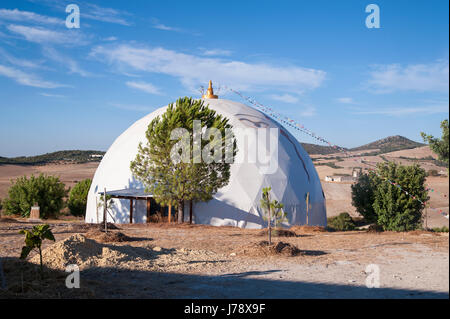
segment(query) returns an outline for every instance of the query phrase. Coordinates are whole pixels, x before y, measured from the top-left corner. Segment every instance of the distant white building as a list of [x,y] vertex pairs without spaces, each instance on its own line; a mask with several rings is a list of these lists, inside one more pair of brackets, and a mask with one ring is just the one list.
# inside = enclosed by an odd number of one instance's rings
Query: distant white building
[[357,178],[352,176],[344,175],[333,175],[331,176],[325,176],[325,181],[332,182],[353,182],[357,180]]
[[352,175],[337,175],[325,176],[325,181],[330,182],[353,182],[357,181],[362,172],[362,169],[360,168],[353,168],[352,173]]

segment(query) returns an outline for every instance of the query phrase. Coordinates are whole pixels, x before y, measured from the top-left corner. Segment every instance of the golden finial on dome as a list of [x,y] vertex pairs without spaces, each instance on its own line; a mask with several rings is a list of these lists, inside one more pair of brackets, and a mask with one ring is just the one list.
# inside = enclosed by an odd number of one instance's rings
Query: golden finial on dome
[[210,79],[209,84],[209,86],[207,90],[207,93],[203,95],[202,94],[202,98],[214,99],[218,99],[218,96],[216,95],[214,95],[214,93],[212,85],[212,81]]

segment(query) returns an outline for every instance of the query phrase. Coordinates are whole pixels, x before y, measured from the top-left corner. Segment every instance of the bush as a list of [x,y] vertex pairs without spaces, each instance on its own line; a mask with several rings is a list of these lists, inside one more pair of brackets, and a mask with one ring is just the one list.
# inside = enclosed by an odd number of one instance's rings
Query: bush
[[352,204],[356,209],[359,214],[363,216],[365,220],[369,223],[377,223],[377,216],[373,207],[374,200],[375,196],[375,192],[378,182],[374,173],[370,172],[369,174],[363,174],[358,177],[357,183],[351,186],[352,194]]
[[[375,223],[383,227],[384,230],[399,231],[405,231],[414,230],[420,228],[422,220],[422,214],[423,206],[421,202],[426,202],[428,199],[424,184],[426,176],[426,172],[419,165],[408,166],[404,166],[393,163],[382,163],[377,165],[377,173],[372,172],[360,176],[357,183],[352,186],[352,203],[360,214],[370,223]],[[393,185],[394,181],[398,185]],[[403,190],[400,189],[400,184]]]
[[350,215],[346,212],[342,212],[344,213],[341,213],[337,216],[328,218],[327,221],[328,227],[334,230],[339,231],[345,231],[354,230],[355,228],[355,224],[353,220]]
[[426,177],[426,171],[417,165],[409,166],[404,166],[390,163],[388,164],[382,164],[378,166],[378,173],[384,179],[394,181],[403,187],[403,192],[399,187],[388,182],[381,180],[378,184],[375,194],[375,199],[373,205],[377,218],[377,224],[382,226],[384,230],[397,231],[410,231],[420,228],[422,223],[422,214],[423,206],[421,202],[426,202],[428,199],[427,192],[424,185]]
[[446,226],[444,226],[440,228],[438,227],[436,227],[431,230],[434,232],[439,232],[437,233],[443,232],[447,233],[449,232],[449,228]]
[[86,179],[79,182],[71,189],[68,201],[68,207],[72,215],[77,216],[84,216],[86,210],[87,200],[88,193],[91,185],[92,181],[91,179]]
[[23,217],[29,217],[31,207],[37,202],[40,207],[40,217],[42,218],[55,217],[64,206],[64,198],[67,194],[64,184],[57,177],[40,174],[38,177],[32,176],[29,179],[25,176],[21,177],[14,181],[8,191],[8,196],[3,203],[3,210],[5,215],[20,215]]

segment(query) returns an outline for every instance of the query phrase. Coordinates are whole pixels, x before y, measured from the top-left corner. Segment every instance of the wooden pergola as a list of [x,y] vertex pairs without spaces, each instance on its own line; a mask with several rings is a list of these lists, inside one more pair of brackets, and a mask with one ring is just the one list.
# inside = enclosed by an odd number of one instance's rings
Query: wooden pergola
[[[106,191],[107,196],[110,196],[111,198],[124,199],[130,200],[130,224],[134,223],[133,222],[133,200],[146,200],[147,220],[147,224],[150,220],[151,206],[151,199],[153,198],[153,194],[147,193],[143,190],[137,189],[121,189],[123,190]],[[171,223],[171,204],[168,207],[168,222]],[[99,192],[100,196],[104,196],[104,192]]]

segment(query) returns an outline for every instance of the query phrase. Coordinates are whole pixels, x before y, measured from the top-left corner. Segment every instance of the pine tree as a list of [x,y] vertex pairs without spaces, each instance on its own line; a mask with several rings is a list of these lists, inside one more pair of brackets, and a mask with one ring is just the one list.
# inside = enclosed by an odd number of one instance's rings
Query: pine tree
[[[146,191],[152,193],[157,203],[164,206],[171,205],[178,206],[178,223],[184,222],[184,202],[188,200],[197,201],[210,201],[217,190],[228,184],[230,176],[230,161],[225,161],[225,151],[231,150],[231,160],[236,156],[236,142],[234,138],[227,139],[226,131],[231,130],[229,120],[207,107],[203,101],[185,97],[177,100],[175,105],[170,103],[165,113],[152,120],[146,132],[147,143],[139,145],[137,157],[130,164],[133,175],[146,186]],[[194,136],[194,126],[200,122],[202,127],[207,129],[199,136]],[[206,133],[213,128],[220,133],[219,137],[213,135],[207,139]],[[218,154],[216,161],[208,162],[204,160],[207,155],[213,156]]]

